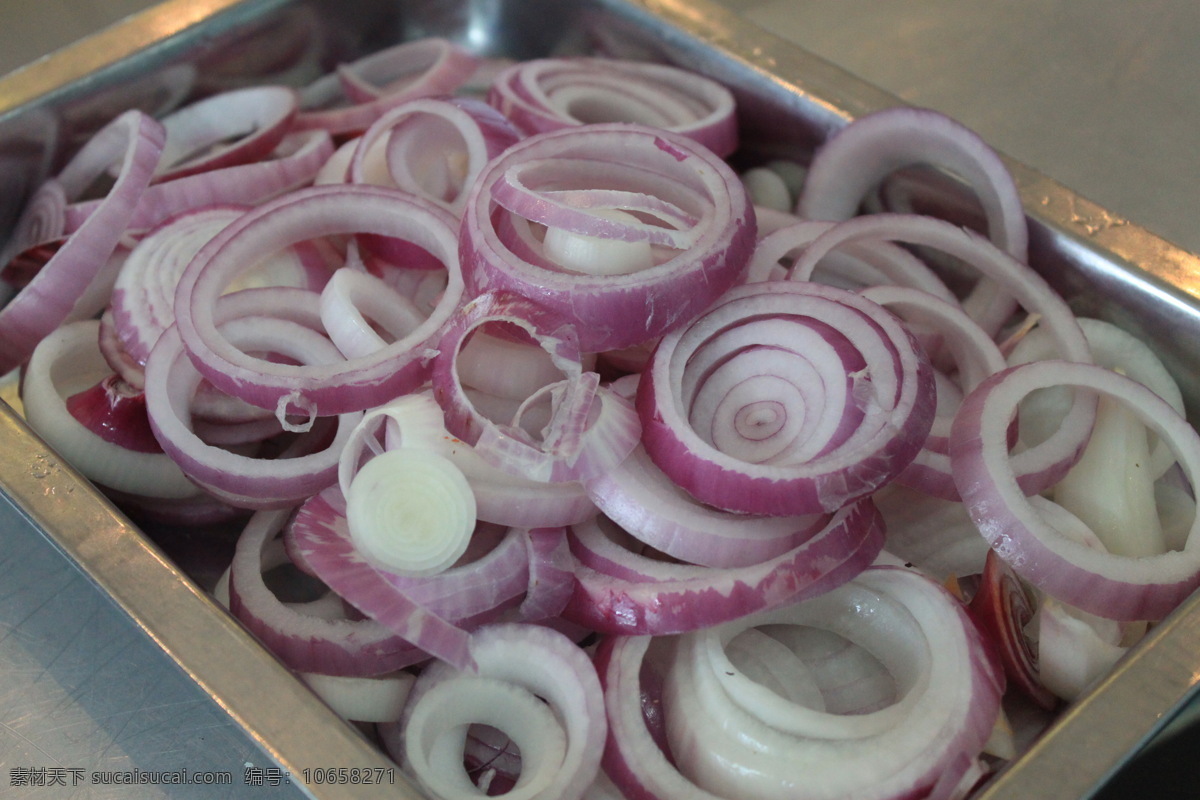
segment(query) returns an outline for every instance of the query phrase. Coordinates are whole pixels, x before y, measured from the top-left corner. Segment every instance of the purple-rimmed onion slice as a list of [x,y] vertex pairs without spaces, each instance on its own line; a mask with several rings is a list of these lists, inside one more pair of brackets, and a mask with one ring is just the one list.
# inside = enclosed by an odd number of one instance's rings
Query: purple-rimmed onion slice
[[[1001,157],[977,134],[951,118],[933,110],[907,107],[881,110],[853,121],[824,143],[810,165],[797,206],[797,215],[803,218],[840,221],[855,216],[864,197],[885,178],[901,168],[918,164],[931,165],[965,180],[982,206],[990,239],[998,247],[1023,263],[1027,261],[1029,234],[1024,209],[1014,181]],[[986,278],[978,282],[965,302],[973,315],[989,333],[998,330],[1015,307],[1011,299]]]
[[746,281],[779,280],[815,281],[850,289],[876,285],[899,285],[923,290],[947,301],[957,303],[957,298],[934,271],[912,253],[890,242],[874,242],[848,246],[831,253],[819,263],[808,261],[802,271],[795,270],[800,252],[837,223],[818,220],[796,220],[760,238],[748,267]]
[[[344,497],[335,486],[304,503],[284,532],[283,541],[294,564],[303,571],[323,580],[328,576],[336,583],[369,566],[374,576],[345,592],[347,602],[371,607],[383,605],[391,594],[402,593],[401,605],[415,606],[466,628],[472,628],[519,606],[529,588],[530,564],[535,558],[526,531],[483,523],[477,526],[466,551],[458,563],[440,574],[423,576],[400,574],[368,565],[351,540]],[[372,599],[378,592],[384,597]]]
[[504,290],[526,296],[575,321],[582,349],[593,353],[643,343],[685,322],[740,279],[755,238],[754,211],[736,174],[708,150],[677,134],[635,125],[600,124],[534,135],[513,146],[483,170],[468,199],[461,233],[463,268],[473,292]]
[[[139,391],[136,410],[118,415],[119,427],[112,425],[114,403],[121,403],[101,383],[113,376],[97,345],[99,324],[95,321],[80,321],[59,327],[39,343],[25,368],[21,389],[22,404],[28,425],[83,475],[103,486],[135,496],[179,499],[194,497],[202,491],[185,476],[177,465],[159,449],[152,434],[153,449],[146,446],[145,436],[150,430]],[[71,399],[85,406],[72,412]]]
[[450,568],[435,575],[402,575],[368,562],[351,539],[345,501],[336,486],[305,502],[284,534],[285,545],[297,566],[327,584],[354,606],[429,654],[466,667],[468,632],[502,618],[519,621],[544,620],[557,612],[570,589],[570,557],[562,543],[562,530],[549,529],[533,531],[482,524],[477,526],[464,556]]
[[603,517],[570,528],[572,550],[578,562],[575,592],[563,615],[566,619],[602,633],[630,635],[663,635],[695,630],[820,594],[855,576],[878,556],[883,546],[882,520],[871,501],[863,500],[840,509],[813,530],[809,539],[783,554],[762,562],[738,568],[713,568],[668,562],[639,553],[640,544]]
[[[803,253],[795,268],[801,270],[848,244],[863,241],[885,241],[929,247],[951,256],[974,268],[1006,296],[1014,298],[1026,313],[1035,317],[1054,343],[1056,358],[1082,363],[1092,363],[1091,349],[1074,315],[1066,303],[1041,276],[976,233],[938,219],[907,214],[874,214],[842,222],[817,238]],[[1025,491],[1032,494],[1044,490],[1061,478],[1077,457],[1095,421],[1096,397],[1088,392],[1077,392],[1073,398],[1070,409],[1052,434],[1028,449],[1014,456],[1014,469]]]
[[[132,231],[147,231],[170,217],[191,209],[222,204],[253,205],[308,185],[333,152],[332,140],[326,132],[318,131],[288,134],[268,157],[242,164],[233,165],[154,184],[145,190],[127,226]],[[68,206],[66,214],[66,229],[71,232],[94,212],[97,201],[85,201]]]
[[807,172],[797,210],[799,216],[810,219],[841,221],[855,216],[865,195],[893,171],[916,164],[929,164],[958,175],[973,189],[984,208],[992,242],[1022,262],[1027,257],[1028,229],[1021,200],[1011,175],[999,155],[974,132],[938,111],[916,108],[892,108],[869,114],[850,123],[822,145]]
[[[357,609],[429,655],[465,668],[470,668],[468,620],[448,618],[414,596],[410,586],[396,583],[404,578],[372,565],[359,551],[350,537],[344,497],[334,485],[305,502],[289,525],[286,534],[287,548],[297,562]],[[488,618],[497,610],[493,607],[483,606],[477,610]]]
[[602,513],[640,541],[661,552],[688,563],[711,567],[741,567],[759,563],[783,554],[812,536],[824,520],[820,515],[773,517],[731,513],[698,502],[669,479],[639,446],[617,467],[587,482],[587,492]]
[[416,99],[389,110],[366,130],[356,146],[348,170],[351,182],[393,186],[424,197],[460,215],[465,205],[468,191],[485,165],[523,136],[499,111],[477,99],[446,97]]
[[[163,147],[165,135],[161,124],[141,112],[132,111],[122,114],[94,135],[56,177],[66,200],[76,199],[114,164],[120,164],[114,183],[102,200],[96,201],[92,213],[74,230],[63,229],[70,235],[25,287],[0,308],[0,373],[5,373],[27,360],[39,341],[65,321],[114,253],[145,191]],[[18,230],[29,228],[33,224],[17,221]],[[40,214],[36,207],[29,214]]]
[[299,98],[295,90],[282,86],[260,86],[229,91],[210,96],[185,106],[161,118],[168,137],[153,180],[160,182],[258,160],[268,155],[286,135],[298,110]]
[[510,738],[520,755],[519,775],[506,796],[531,800],[578,800],[597,775],[607,733],[603,694],[596,671],[585,652],[563,634],[541,626],[508,623],[484,627],[474,634],[471,648],[478,669],[466,673],[438,663],[424,670],[414,686],[400,724],[381,729],[385,747],[431,797],[449,800],[453,798],[487,796],[480,784],[491,777],[484,771],[474,780],[465,766],[468,730],[484,724]]
[[637,123],[686,135],[724,158],[737,149],[738,139],[734,97],[726,87],[703,75],[668,65],[582,57],[535,59],[518,62],[496,75],[489,90],[488,101],[530,134],[583,125],[616,122]]
[[[341,450],[361,417],[361,412],[346,412],[334,419],[320,420],[314,407],[297,394],[281,396],[274,410],[283,428],[306,434],[278,458],[255,458],[208,444],[197,436],[192,421],[192,402],[203,380],[182,343],[177,324],[164,331],[147,360],[145,389],[149,416],[155,435],[164,449],[192,480],[234,505],[252,508],[276,507],[302,501],[335,482]],[[253,352],[276,353],[302,364],[340,364],[341,355],[329,340],[311,326],[318,319],[316,294],[306,290],[277,287],[245,290],[221,297],[213,316],[216,334],[232,346],[244,346]],[[322,436],[320,422],[330,422],[337,427],[333,437]],[[294,319],[271,315],[271,311],[286,308],[295,314]]]
[[389,109],[414,99],[452,94],[476,73],[480,60],[460,46],[443,39],[431,38],[425,40],[408,42],[368,55],[357,61],[342,65],[301,89],[301,107],[294,124],[295,130],[322,130],[343,139],[359,135]]
[[481,60],[460,45],[445,39],[434,37],[426,37],[380,50],[351,62],[337,66],[337,74],[348,97],[355,102],[365,102],[386,96],[403,95],[404,99],[450,94],[474,75]]
[[[182,276],[177,289],[175,312],[180,338],[197,369],[217,387],[258,407],[272,408],[287,398],[321,416],[366,409],[418,388],[429,377],[432,349],[462,296],[463,286],[458,266],[456,235],[457,221],[443,209],[398,190],[358,185],[327,185],[300,190],[253,209],[222,230],[195,257]],[[237,348],[217,331],[213,308],[219,296],[259,260],[283,248],[311,238],[363,232],[404,238],[434,254],[446,267],[449,282],[432,314],[406,336],[360,358],[295,365],[273,363]]]
[[[184,212],[165,221],[138,241],[124,261],[115,281],[109,305],[112,325],[125,353],[136,362],[143,365],[159,335],[174,322],[173,308],[178,280],[193,256],[217,233],[248,210],[246,206],[220,205]],[[268,259],[246,275],[229,290],[261,286],[280,285],[319,290],[330,277],[331,267],[315,248],[291,248]]]
[[372,618],[348,618],[339,597],[336,606],[288,603],[280,599],[264,582],[264,573],[286,564],[286,556],[276,537],[292,516],[294,508],[255,512],[238,540],[228,579],[229,609],[267,647],[288,666],[297,671],[343,676],[368,676],[385,674],[425,660],[429,656]]
[[906,468],[924,444],[935,414],[935,390],[932,368],[913,336],[890,312],[857,294],[819,284],[777,281],[746,284],[729,291],[698,319],[662,339],[638,386],[637,405],[643,426],[643,444],[656,465],[697,500],[728,511],[779,516],[829,512],[881,488]]
[[[471,445],[486,462],[505,472],[543,482],[583,481],[614,467],[636,446],[640,429],[632,404],[600,384],[597,372],[584,371],[575,327],[565,318],[522,297],[505,293],[486,293],[467,302],[450,321],[437,347],[439,354],[433,364],[434,396],[445,411],[446,430]],[[519,407],[514,419],[496,422],[482,413],[469,398],[457,368],[458,358],[475,332],[498,330],[511,338],[541,346],[562,378],[541,388]],[[521,426],[521,416],[530,404],[545,400],[550,406],[548,422],[541,430],[529,431]]]
[[[1160,358],[1146,343],[1127,331],[1110,322],[1095,318],[1079,317],[1077,321],[1087,340],[1096,364],[1119,371],[1149,388],[1165,400],[1182,415],[1186,413],[1181,389]],[[1068,390],[1061,388],[1039,391],[1024,401],[1019,412],[1021,441],[1028,447],[1049,436],[1060,424],[1071,404],[1071,396]],[[1040,326],[1034,328],[1019,340],[1008,354],[1008,365],[1014,365],[1057,357],[1055,343],[1048,331]],[[1175,463],[1175,457],[1163,443],[1154,442],[1152,477],[1159,478]]]
[[[617,670],[618,686],[606,685],[606,703],[613,718],[606,767],[613,778],[623,772],[656,798],[734,797],[758,800],[860,798],[959,798],[984,772],[978,760],[999,713],[1003,679],[957,599],[925,577],[900,567],[875,567],[828,593],[787,607],[681,637],[665,670],[663,704],[670,755],[678,771],[666,768],[664,753],[637,750],[638,737],[623,739],[636,722],[629,713],[624,659],[609,661],[606,682]],[[815,629],[829,632],[878,658],[892,678],[893,701],[873,710],[844,714],[831,712],[816,698],[805,696],[787,676],[814,655],[788,631]],[[789,647],[791,654],[775,652],[778,643]]]
[[1008,427],[1021,401],[1039,388],[1066,386],[1111,399],[1129,411],[1171,448],[1192,487],[1200,474],[1200,436],[1170,404],[1136,381],[1099,366],[1061,361],[1040,361],[1015,366],[990,378],[967,396],[952,428],[950,451],[955,479],[970,514],[989,544],[1020,576],[1045,593],[1087,612],[1115,620],[1156,620],[1166,615],[1200,584],[1200,551],[1194,545],[1200,520],[1193,520],[1184,548],[1136,558],[1111,554],[1063,536],[1020,486],[1009,451]]
[[872,286],[861,290],[860,294],[894,312],[917,330],[932,332],[947,354],[953,357],[954,379],[941,370],[936,373],[938,392],[937,410],[930,433],[921,451],[895,480],[951,502],[960,499],[953,479],[948,450],[950,428],[963,396],[989,376],[1004,369],[1007,364],[999,348],[981,327],[956,303],[949,303],[923,291],[896,286]]

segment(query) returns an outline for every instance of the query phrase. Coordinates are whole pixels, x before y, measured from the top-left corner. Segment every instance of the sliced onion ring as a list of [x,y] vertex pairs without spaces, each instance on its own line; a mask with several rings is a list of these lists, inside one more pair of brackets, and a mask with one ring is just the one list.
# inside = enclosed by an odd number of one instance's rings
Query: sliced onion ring
[[0,373],[6,373],[26,360],[40,341],[70,316],[75,306],[116,249],[147,187],[163,146],[165,135],[161,124],[141,112],[129,111],[116,118],[91,138],[57,176],[67,199],[76,198],[113,163],[119,164],[119,172],[108,194],[96,204],[92,213],[68,238],[31,281],[0,309]]
[[[680,135],[636,125],[601,124],[534,135],[514,145],[484,170],[467,200],[462,231],[462,264],[473,292],[507,290],[530,298],[576,321],[582,349],[595,352],[631,346],[653,338],[685,322],[741,277],[756,235],[752,207],[736,173],[709,151]],[[532,225],[527,218],[501,210],[494,194],[514,168],[527,167],[520,203],[545,224],[621,242],[631,236],[644,242],[654,229],[662,236],[670,236],[666,227],[619,225],[594,213],[596,205],[612,210],[615,195],[653,205],[665,202],[698,221],[687,234],[693,244],[682,250],[667,250],[657,265],[625,275],[584,275],[568,272],[535,252],[541,243],[518,234]],[[552,209],[540,193],[568,191]]]
[[1114,398],[1135,414],[1174,451],[1191,485],[1196,486],[1200,471],[1200,436],[1172,406],[1138,382],[1102,367],[1055,360],[1034,362],[1012,367],[992,377],[967,396],[952,429],[950,451],[955,479],[971,517],[994,550],[1024,579],[1055,598],[1101,617],[1125,621],[1161,619],[1200,585],[1200,548],[1193,546],[1200,529],[1200,517],[1193,521],[1184,549],[1138,558],[1125,558],[1097,550],[1059,535],[1037,510],[1019,484],[1009,453],[1008,427],[1021,400],[1037,389],[1067,385]]
[[[1056,358],[1082,363],[1093,363],[1091,349],[1071,309],[1038,273],[995,246],[978,234],[938,219],[908,214],[874,214],[842,222],[819,237],[804,252],[795,269],[806,269],[806,263],[816,262],[832,251],[854,242],[883,240],[930,247],[960,259],[975,268],[1004,294],[1015,299],[1027,313],[1038,317],[1038,323],[1052,338],[1056,346]],[[1096,397],[1089,392],[1078,392],[1058,429],[1045,440],[1014,457],[1014,467],[1026,492],[1035,493],[1043,490],[1058,480],[1078,457],[1079,449],[1089,436],[1096,414]]]
[[[456,246],[457,221],[445,210],[394,189],[355,185],[325,185],[298,191],[258,207],[228,226],[203,248],[183,274],[177,291],[175,313],[181,340],[200,372],[220,389],[260,407],[273,409],[283,398],[296,397],[320,416],[365,409],[416,389],[428,378],[430,349],[458,303],[463,291]],[[448,269],[449,283],[432,314],[407,336],[363,357],[339,362],[296,366],[271,363],[239,350],[218,332],[212,310],[217,298],[231,282],[264,257],[289,244],[315,237],[364,232],[405,238],[434,253]]]
[[638,385],[637,406],[643,422],[643,445],[658,467],[699,501],[730,511],[770,515],[799,515],[832,511],[876,490],[897,476],[919,452],[931,428],[935,409],[935,388],[930,363],[910,332],[880,306],[856,294],[820,284],[774,281],[742,285],[728,292],[696,321],[663,337]]

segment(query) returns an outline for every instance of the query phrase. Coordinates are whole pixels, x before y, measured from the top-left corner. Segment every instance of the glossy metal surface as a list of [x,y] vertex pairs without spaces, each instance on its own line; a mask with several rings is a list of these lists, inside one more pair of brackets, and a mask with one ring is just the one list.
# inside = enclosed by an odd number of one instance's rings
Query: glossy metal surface
[[[785,155],[805,160],[824,137],[857,116],[901,101],[706,0],[462,0],[458,3],[312,0],[170,0],[105,33],[0,81],[0,198],[0,232],[12,224],[21,198],[100,122],[131,103],[160,113],[194,95],[265,77],[301,84],[341,60],[406,38],[443,34],[492,55],[520,57],[600,48],[620,55],[666,60],[712,75],[734,88],[745,116],[743,162]],[[258,747],[289,768],[382,763],[382,756],[324,708],[148,542],[25,430],[14,414],[0,414],[0,486],[17,509],[96,584]],[[1194,419],[1200,409],[1200,352],[1179,343],[1200,340],[1200,258],[1120,219],[1032,169],[1011,161],[1033,228],[1033,263],[1080,312],[1113,320],[1135,331],[1159,351],[1183,386]],[[1200,611],[1194,598],[1134,652],[1102,686],[1071,708],[1035,747],[978,796],[990,800],[1043,796],[1084,797],[1168,719],[1197,683]],[[954,189],[917,177],[909,190],[915,202],[951,209],[970,220],[972,205]],[[349,786],[328,796],[351,797]]]

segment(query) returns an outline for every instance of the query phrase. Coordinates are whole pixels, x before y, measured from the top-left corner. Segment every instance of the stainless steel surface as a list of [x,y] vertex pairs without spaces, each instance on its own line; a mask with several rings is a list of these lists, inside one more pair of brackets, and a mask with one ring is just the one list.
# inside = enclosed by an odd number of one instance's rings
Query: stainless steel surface
[[[0,198],[0,232],[10,225],[22,196],[100,121],[131,102],[159,112],[195,91],[209,91],[277,68],[283,55],[300,54],[284,75],[301,82],[335,61],[400,39],[429,34],[449,35],[493,54],[524,56],[601,46],[630,55],[668,60],[714,75],[734,88],[745,114],[745,163],[783,153],[805,159],[822,139],[853,117],[903,101],[717,4],[695,0],[537,0],[434,2],[235,0],[170,1],[0,81]],[[177,676],[201,697],[175,718],[189,742],[200,719],[224,719],[236,751],[240,735],[285,768],[368,765],[363,759],[381,758],[351,729],[329,713],[141,536],[21,427],[13,416],[0,414],[0,488],[36,532],[29,546],[54,555],[100,593],[92,613],[135,628],[166,663]],[[1200,340],[1200,259],[1015,161],[1011,162],[1034,228],[1034,261],[1080,312],[1106,317],[1134,329],[1159,350],[1182,383],[1194,416],[1200,405],[1200,352],[1181,343]],[[1100,688],[1071,709],[1044,740],[982,795],[990,800],[1049,796],[1084,797],[1170,717],[1196,685],[1196,655],[1200,650],[1200,610],[1192,603],[1175,615]],[[5,769],[33,756],[9,728],[1,728]],[[18,643],[38,616],[15,604],[6,639]],[[969,203],[953,193],[927,200],[970,212]],[[3,541],[24,529],[0,521]],[[117,749],[89,755],[97,763]],[[101,639],[90,652],[108,654]],[[557,26],[538,24],[551,13]],[[349,797],[349,786],[328,796]],[[193,760],[174,764],[199,769]]]
[[[210,800],[239,797],[247,764],[265,768],[276,763],[221,710],[86,574],[68,565],[61,553],[47,543],[39,528],[8,499],[0,499],[0,526],[4,531],[0,568],[0,704],[0,782],[14,797],[20,794],[10,770],[25,768],[58,770],[64,785],[28,789],[34,796],[107,800],[170,797]],[[185,768],[193,777],[202,772],[216,773],[220,785],[134,786],[94,783],[108,773],[177,773]],[[264,786],[259,796],[276,800],[304,797],[297,785]]]

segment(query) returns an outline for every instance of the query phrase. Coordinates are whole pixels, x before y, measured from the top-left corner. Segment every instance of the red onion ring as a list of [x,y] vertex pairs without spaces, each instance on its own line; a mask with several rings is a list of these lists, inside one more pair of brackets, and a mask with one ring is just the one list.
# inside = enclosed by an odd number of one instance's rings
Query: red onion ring
[[[194,209],[170,218],[144,236],[133,248],[123,264],[114,284],[109,306],[113,328],[125,353],[136,362],[143,364],[161,333],[174,322],[173,307],[178,279],[193,256],[220,230],[247,211],[249,207],[221,205]],[[287,285],[317,290],[329,279],[330,267],[300,250],[290,250],[282,253],[259,266],[242,281],[238,288],[245,288],[249,285]]]
[[299,99],[295,90],[282,86],[259,86],[219,93],[191,103],[163,117],[161,121],[167,132],[166,142],[154,179],[156,183],[258,160],[273,151],[287,133],[298,109]]
[[[826,594],[795,605],[683,636],[666,674],[663,699],[670,752],[682,775],[713,795],[781,800],[795,798],[952,798],[969,788],[983,769],[971,766],[987,742],[1000,709],[1003,677],[987,657],[976,630],[958,601],[934,582],[901,567],[875,567]],[[740,633],[758,625],[781,625],[827,629],[865,648],[885,663],[896,681],[896,702],[871,712],[847,715],[826,713],[786,699],[735,668],[724,649]],[[666,797],[693,796],[670,792]]]
[[[203,442],[190,426],[192,399],[203,378],[189,358],[176,325],[164,331],[147,360],[145,389],[151,426],[162,447],[192,480],[235,506],[263,508],[293,504],[313,495],[336,481],[339,455],[362,413],[346,412],[337,417],[334,439],[315,452],[271,459],[250,458]],[[213,315],[217,333],[225,341],[293,356],[301,362],[329,363],[339,361],[342,356],[324,336],[294,320],[253,315],[264,294],[288,299],[296,310],[316,318],[316,294],[303,290],[279,288],[248,290],[226,296]],[[300,396],[281,396],[276,413],[282,420],[285,406],[297,407],[315,417],[314,409]]]
[[[994,550],[1023,578],[1046,593],[1090,613],[1116,620],[1160,620],[1200,585],[1200,550],[1192,547],[1139,558],[1125,558],[1097,550],[1059,535],[1030,502],[1008,455],[1008,426],[1021,400],[1037,389],[1068,385],[1111,397],[1134,413],[1173,450],[1193,487],[1200,476],[1200,436],[1167,402],[1133,380],[1099,366],[1061,361],[1040,361],[1012,367],[988,379],[966,398],[952,428],[950,451],[956,483],[973,520]],[[1200,519],[1194,520],[1187,538],[1189,545],[1200,528]]]
[[861,295],[887,308],[919,330],[933,331],[946,352],[954,358],[957,379],[950,386],[948,377],[939,382],[939,386],[955,391],[939,391],[938,405],[929,436],[913,461],[896,478],[897,482],[946,500],[957,501],[959,497],[954,481],[948,452],[949,432],[963,392],[969,392],[989,376],[1008,366],[999,348],[979,325],[957,304],[951,304],[921,291],[895,286],[874,286],[860,290]]
[[601,512],[639,540],[659,551],[686,562],[711,567],[745,567],[765,561],[787,552],[811,537],[825,519],[819,516],[768,517],[726,512],[698,502],[672,482],[650,459],[640,446],[615,468],[587,482],[587,490]]
[[256,512],[239,537],[229,574],[229,607],[234,616],[290,668],[304,672],[319,672],[330,675],[361,676],[384,674],[427,659],[427,655],[370,618],[350,619],[340,615],[331,619],[304,613],[305,609],[284,604],[264,583],[263,573],[271,564],[264,561],[264,552],[293,514],[292,508]]
[[[68,199],[78,196],[96,178],[118,161],[121,166],[114,184],[104,199],[97,203],[92,214],[69,237],[32,280],[0,310],[0,373],[6,373],[26,360],[39,342],[71,315],[76,303],[107,262],[119,243],[149,182],[163,145],[164,133],[161,124],[141,112],[131,111],[119,116],[93,136],[60,172],[58,179]],[[18,222],[18,229],[29,226]]]
[[427,198],[458,215],[462,213],[469,189],[485,166],[522,136],[509,121],[493,108],[474,98],[449,97],[415,99],[389,110],[371,125],[358,140],[348,170],[351,182],[393,186]]
[[[507,290],[530,298],[576,321],[582,350],[595,352],[631,346],[655,337],[683,323],[735,283],[742,273],[754,241],[753,209],[735,173],[709,151],[676,134],[634,125],[608,124],[565,129],[529,137],[510,148],[483,171],[468,198],[461,235],[463,267],[472,292]],[[570,189],[572,202],[585,202],[589,190],[601,189],[664,200],[699,221],[690,234],[694,244],[681,251],[668,251],[659,263],[627,275],[587,275],[568,272],[532,251],[540,245],[533,239],[516,239],[508,233],[514,223],[531,233],[528,222],[499,210],[493,194],[513,168],[537,165],[525,173],[529,199],[544,189]],[[586,208],[569,209],[564,219],[555,209],[540,217],[581,233],[602,235],[604,219]],[[535,175],[557,175],[554,187],[533,182]],[[626,236],[627,227],[614,229],[617,237]],[[680,298],[678,302],[662,303],[664,297]]]
[[825,285],[789,281],[746,284],[731,290],[692,324],[664,336],[638,386],[637,405],[643,426],[643,444],[656,465],[697,500],[729,511],[770,515],[799,515],[833,511],[884,486],[910,464],[928,435],[934,415],[935,397],[932,369],[910,332],[883,308],[858,295]]
[[[230,166],[151,185],[144,193],[126,228],[137,231],[149,230],[170,217],[193,208],[224,204],[253,205],[308,185],[334,151],[332,141],[327,133],[319,131],[297,133],[286,136],[269,158],[249,163]],[[67,210],[66,229],[72,231],[95,210],[95,201],[72,204]]]
[[[804,252],[796,269],[806,268],[806,263],[816,263],[828,253],[851,242],[883,240],[930,247],[960,259],[976,269],[1006,295],[1015,299],[1028,313],[1037,315],[1040,326],[1051,335],[1057,346],[1057,357],[1081,363],[1091,363],[1093,359],[1086,338],[1069,307],[1039,274],[973,232],[934,218],[902,214],[875,214],[842,222],[818,238]],[[1077,393],[1070,411],[1053,434],[1035,446],[1015,456],[1014,467],[1027,493],[1037,493],[1056,482],[1078,456],[1095,420],[1096,398],[1089,393]]]
[[[362,410],[418,388],[429,377],[432,348],[463,293],[456,252],[456,221],[443,209],[396,190],[367,186],[329,185],[303,189],[255,208],[224,229],[200,251],[181,277],[176,296],[175,312],[180,339],[199,371],[217,387],[262,408],[274,408],[282,399],[293,398],[320,416]],[[369,355],[353,359],[299,366],[270,363],[241,351],[218,332],[212,306],[227,286],[263,257],[289,245],[309,238],[363,232],[406,238],[436,255],[446,266],[450,281],[432,314],[408,335]]]
[[322,130],[343,139],[361,134],[387,110],[402,103],[422,97],[451,94],[474,75],[479,62],[477,58],[459,46],[442,39],[432,39],[408,42],[369,55],[355,62],[341,65],[337,70],[318,79],[301,90],[301,108],[294,122],[294,130]]
[[405,100],[451,93],[476,73],[480,62],[479,58],[461,46],[443,38],[426,37],[380,50],[338,67],[337,74],[347,95],[352,101],[361,103],[387,96],[403,95]]
[[571,527],[571,548],[578,561],[575,592],[563,615],[568,620],[598,632],[627,635],[662,635],[696,630],[825,592],[856,575],[877,557],[883,546],[882,518],[870,500],[862,500],[838,510],[807,540],[787,552],[769,560],[744,567],[719,569],[668,563],[634,553],[615,542],[599,520]]
[[[889,174],[904,167],[924,162],[963,178],[982,204],[990,239],[997,246],[1024,264],[1028,258],[1028,226],[1017,186],[1000,156],[977,134],[951,118],[930,109],[900,107],[881,110],[852,121],[823,144],[810,165],[797,206],[798,217],[840,221],[853,217],[865,195]],[[1014,308],[1012,300],[1001,295],[989,280],[980,281],[965,302],[985,329],[995,332],[1004,322]]]
[[[435,397],[445,411],[446,429],[473,447],[486,462],[505,472],[543,482],[583,481],[603,473],[622,461],[635,446],[641,429],[631,403],[600,386],[597,372],[584,372],[575,329],[568,320],[522,297],[500,293],[486,293],[467,302],[452,319],[437,347],[440,355],[434,360],[432,381]],[[519,420],[500,424],[483,415],[468,398],[457,371],[457,358],[471,334],[494,322],[513,327],[545,350],[564,378],[550,387],[551,418],[539,437],[522,429]]]

